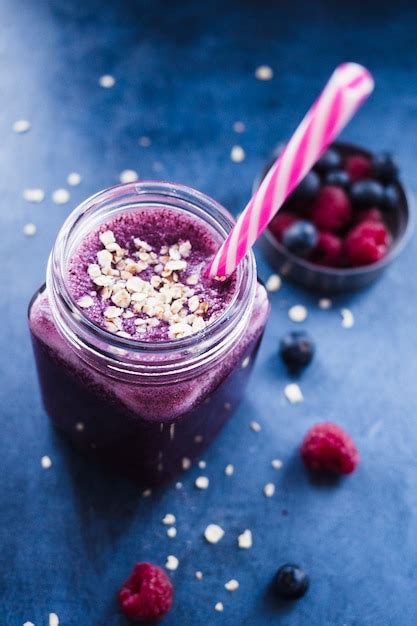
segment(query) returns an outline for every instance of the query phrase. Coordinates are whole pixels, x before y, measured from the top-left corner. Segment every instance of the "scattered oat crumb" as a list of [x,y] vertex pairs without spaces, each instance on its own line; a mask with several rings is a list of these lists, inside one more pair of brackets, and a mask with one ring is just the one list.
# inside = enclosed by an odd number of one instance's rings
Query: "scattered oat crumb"
[[268,483],[264,486],[263,491],[264,495],[269,498],[273,496],[275,493],[275,485],[272,483]]
[[176,520],[176,519],[175,515],[174,515],[170,513],[166,514],[162,520],[162,523],[166,525],[171,525],[175,524]]
[[49,626],[59,626],[59,619],[57,614],[55,613],[50,613],[49,616]]
[[256,69],[255,73],[255,77],[259,80],[265,81],[270,80],[273,78],[273,71],[271,67],[267,65],[261,65]]
[[203,442],[203,436],[201,435],[196,435],[194,438],[194,442],[198,444]]
[[231,403],[227,402],[224,405],[225,410],[229,410],[227,411],[231,410],[232,406]]
[[83,432],[85,427],[84,423],[80,422],[77,422],[75,425],[75,429],[79,432]]
[[233,162],[238,163],[242,162],[245,158],[245,153],[244,149],[240,146],[238,145],[234,145],[231,150],[230,157]]
[[24,225],[23,230],[24,235],[28,236],[30,237],[35,235],[37,231],[37,228],[35,224],[31,223],[28,223]]
[[66,204],[70,199],[70,194],[68,190],[63,188],[59,188],[59,189],[54,190],[52,194],[52,201],[56,204]]
[[20,134],[28,132],[30,130],[31,126],[30,122],[28,120],[20,119],[21,120],[17,120],[14,122],[12,127],[14,132]]
[[198,476],[195,481],[195,485],[198,489],[205,490],[209,487],[209,479],[205,476]]
[[246,128],[245,124],[241,121],[235,121],[233,125],[233,130],[237,133],[241,133],[245,132]]
[[251,421],[250,423],[250,427],[252,431],[259,433],[262,429],[261,425],[257,422],[255,421]]
[[76,186],[80,184],[81,182],[81,178],[80,174],[76,172],[71,172],[67,177],[67,183],[71,186]]
[[301,305],[294,305],[289,309],[288,314],[289,318],[294,322],[302,322],[307,318],[308,314],[308,312],[305,306]]
[[167,570],[173,571],[177,570],[179,563],[179,561],[176,556],[170,555],[167,558],[165,566]]
[[206,528],[204,532],[204,536],[207,542],[213,544],[217,544],[223,537],[225,533],[223,529],[219,525],[215,524],[209,524]]
[[277,470],[281,469],[283,467],[283,463],[281,460],[277,459],[273,459],[271,462],[272,467]]
[[214,609],[219,612],[223,612],[224,608],[224,606],[222,602],[217,602],[215,605]]
[[142,494],[143,497],[150,497],[152,493],[152,490],[151,489],[147,489],[143,491]]
[[167,529],[167,536],[170,538],[175,538],[177,534],[177,529],[173,526],[172,526]]
[[332,301],[330,299],[326,298],[321,298],[320,300],[319,298],[318,304],[319,308],[323,310],[327,310],[331,308],[332,305]]
[[141,136],[139,139],[139,145],[143,147],[149,147],[151,144],[152,143],[150,138],[146,136]]
[[225,468],[224,472],[226,476],[232,476],[234,473],[234,467],[232,464],[228,464]]
[[188,470],[191,466],[191,461],[189,458],[185,457],[182,460],[182,468],[184,471]]
[[24,623],[23,626],[35,626],[35,624],[29,621],[28,621]]
[[243,369],[247,368],[250,362],[250,356],[246,356],[242,363],[241,368]]
[[126,169],[121,172],[119,178],[121,183],[130,183],[135,181],[138,180],[138,174],[135,170],[131,169]]
[[200,460],[198,463],[198,467],[201,469],[205,469],[207,465],[207,464],[204,460]]
[[225,589],[231,592],[232,592],[238,589],[239,587],[239,583],[236,579],[232,579],[225,583]]
[[343,328],[348,329],[349,329],[353,327],[355,322],[353,314],[348,308],[342,308],[340,312],[340,313],[342,317],[342,321],[341,323]]
[[195,574],[196,579],[198,580],[202,580],[203,578],[203,572],[199,571],[196,571]]
[[182,482],[177,482],[175,486],[176,489],[178,490],[182,489],[183,485]]
[[99,85],[104,88],[112,88],[115,84],[115,79],[112,75],[106,74],[107,75],[102,75],[99,79]]
[[253,543],[252,533],[250,529],[246,529],[243,533],[238,536],[238,544],[239,548],[244,549],[248,549],[252,547]]
[[285,386],[284,391],[285,396],[290,403],[293,404],[303,402],[304,398],[301,390],[298,384],[294,383],[290,383]]
[[50,458],[51,457],[44,455],[41,459],[41,464],[42,468],[47,469],[48,469],[52,466],[52,462]]
[[45,193],[43,189],[37,188],[28,188],[30,189],[25,189],[23,192],[23,197],[26,201],[34,203],[39,203],[43,201],[45,197]]
[[272,274],[267,280],[266,283],[266,287],[267,291],[271,292],[275,292],[279,290],[281,286],[281,280],[280,276],[276,274]]

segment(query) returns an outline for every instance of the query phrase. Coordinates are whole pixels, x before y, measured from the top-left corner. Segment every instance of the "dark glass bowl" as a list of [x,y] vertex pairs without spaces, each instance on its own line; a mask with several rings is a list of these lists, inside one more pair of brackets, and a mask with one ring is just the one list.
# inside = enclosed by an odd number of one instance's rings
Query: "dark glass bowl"
[[[314,264],[291,253],[278,241],[269,229],[265,230],[261,239],[265,253],[271,265],[283,276],[309,289],[325,292],[338,292],[355,290],[365,287],[377,280],[403,249],[411,236],[414,224],[414,199],[401,183],[396,183],[400,199],[398,210],[387,213],[386,220],[393,239],[390,249],[386,257],[380,261],[370,265],[352,268],[332,268]],[[335,146],[344,157],[354,154],[360,154],[369,158],[373,155],[369,151],[359,146],[343,142],[335,142]],[[267,164],[254,181],[253,192],[257,189],[266,174],[281,150],[277,147]]]

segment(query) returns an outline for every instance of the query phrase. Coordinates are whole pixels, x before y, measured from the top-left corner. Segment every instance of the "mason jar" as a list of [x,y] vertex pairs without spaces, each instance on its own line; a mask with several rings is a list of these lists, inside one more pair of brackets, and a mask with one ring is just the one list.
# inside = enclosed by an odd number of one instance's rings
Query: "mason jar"
[[258,283],[253,253],[249,252],[236,271],[236,288],[233,298],[221,315],[198,333],[178,339],[154,342],[137,340],[113,334],[96,325],[85,316],[72,298],[68,286],[67,273],[69,261],[87,235],[119,214],[140,210],[151,211],[162,208],[185,213],[204,224],[223,242],[233,225],[233,218],[222,206],[204,194],[183,186],[162,182],[136,182],[107,189],[86,200],[71,213],[59,232],[48,262],[46,284],[33,296],[29,309],[29,323],[44,406],[54,425],[78,447],[93,457],[121,470],[146,487],[165,482],[189,467],[211,442],[237,406],[246,387],[268,316],[269,305],[265,288]]

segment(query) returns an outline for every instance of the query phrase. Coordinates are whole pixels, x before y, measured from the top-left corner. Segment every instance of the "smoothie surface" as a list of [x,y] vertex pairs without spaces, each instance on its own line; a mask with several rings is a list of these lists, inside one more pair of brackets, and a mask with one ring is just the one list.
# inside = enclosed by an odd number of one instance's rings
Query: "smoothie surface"
[[205,276],[205,269],[219,247],[221,241],[208,225],[193,217],[173,209],[152,207],[119,214],[88,235],[81,243],[69,261],[68,272],[68,286],[70,294],[84,316],[98,326],[119,336],[144,341],[165,341],[185,337],[203,330],[223,313],[232,300],[236,290],[236,275],[222,281],[213,280]]

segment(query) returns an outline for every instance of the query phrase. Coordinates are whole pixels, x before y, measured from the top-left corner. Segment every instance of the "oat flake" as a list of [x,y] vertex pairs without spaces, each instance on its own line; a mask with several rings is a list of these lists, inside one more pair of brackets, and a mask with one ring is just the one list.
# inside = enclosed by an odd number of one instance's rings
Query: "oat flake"
[[341,324],[343,328],[348,329],[349,329],[353,327],[355,322],[353,314],[348,308],[342,308],[340,312],[341,316],[342,316],[342,320]]
[[50,458],[51,457],[44,455],[41,459],[41,464],[42,468],[47,469],[48,469],[52,466],[52,462]]
[[246,127],[244,123],[240,121],[236,121],[233,125],[233,130],[237,133],[241,133],[245,132],[246,128]]
[[217,602],[214,607],[216,611],[221,612],[223,612],[224,608],[224,606],[222,602]]
[[213,544],[217,544],[223,537],[225,533],[223,529],[219,525],[215,524],[209,524],[206,528],[204,532],[204,536],[207,542]]
[[198,476],[195,481],[195,485],[198,489],[205,490],[209,487],[209,479],[205,476]]
[[26,201],[34,203],[39,203],[43,201],[45,197],[45,193],[43,189],[37,188],[28,188],[30,189],[25,189],[23,192],[23,197]]
[[272,274],[268,279],[266,282],[266,287],[267,291],[271,292],[275,292],[279,290],[281,286],[281,280],[280,276],[276,274]]
[[28,120],[20,119],[22,120],[17,120],[14,122],[12,127],[14,132],[20,134],[28,132],[30,130],[31,126],[30,122]]
[[305,321],[308,315],[308,312],[305,306],[301,305],[294,305],[289,309],[288,314],[289,318],[294,322],[300,323],[301,322]]
[[175,524],[176,520],[176,519],[175,515],[169,513],[167,514],[166,514],[162,520],[162,523],[166,525],[171,525]]
[[271,67],[267,65],[261,65],[256,69],[255,73],[255,77],[259,80],[265,81],[270,80],[273,78],[273,71]]
[[135,181],[139,178],[138,174],[135,170],[131,169],[126,169],[121,172],[119,178],[121,183],[130,183]]
[[59,626],[59,619],[57,614],[55,613],[50,613],[49,616],[49,626]]
[[323,310],[327,310],[331,308],[332,304],[332,302],[330,299],[326,298],[320,298],[318,304],[319,308]]
[[173,526],[172,526],[167,529],[167,536],[170,538],[175,538],[177,534],[177,529]]
[[272,483],[268,483],[264,486],[263,491],[264,495],[269,498],[272,497],[275,493],[275,485]]
[[228,464],[225,468],[224,472],[226,476],[232,476],[234,472],[234,467],[232,464]]
[[191,466],[191,461],[189,458],[185,457],[182,460],[182,468],[184,471],[189,469]]
[[201,469],[205,469],[207,465],[205,461],[204,460],[200,460],[198,463],[198,467]]
[[225,589],[231,592],[232,592],[238,589],[239,587],[239,582],[237,581],[238,580],[232,579],[225,583]]
[[24,225],[23,230],[24,235],[29,236],[33,236],[36,234],[37,228],[35,224],[31,223],[28,223]]
[[67,178],[67,183],[71,186],[76,186],[80,184],[81,182],[81,176],[80,174],[76,172],[73,172],[69,174]]
[[250,424],[250,428],[255,432],[259,433],[262,429],[261,425],[257,422],[255,421],[251,421]]
[[281,469],[283,467],[283,463],[281,460],[277,459],[273,459],[271,462],[272,467],[277,470]]
[[143,497],[150,497],[152,493],[152,490],[151,489],[147,489],[143,491],[142,494]]
[[170,555],[167,558],[165,566],[167,570],[173,571],[177,570],[177,569],[179,565],[179,561],[176,556]]
[[244,149],[240,146],[238,145],[234,145],[231,150],[230,157],[233,162],[238,163],[242,162],[245,158],[245,153]]
[[252,547],[253,543],[252,533],[250,529],[246,529],[243,533],[238,536],[238,544],[239,548],[244,549],[248,549]]
[[99,85],[104,88],[110,88],[114,86],[116,81],[115,82],[115,78],[111,75],[107,74],[106,75],[102,75],[99,79]]
[[289,383],[291,384],[286,385],[284,389],[284,393],[288,401],[292,404],[303,402],[304,398],[301,390],[298,384],[294,383]]
[[181,482],[178,482],[175,484],[175,488],[178,490],[182,489],[183,485]]
[[52,201],[56,204],[60,205],[62,204],[66,204],[70,199],[70,195],[69,191],[63,188],[59,188],[59,189],[54,190],[52,194]]
[[198,580],[202,580],[203,578],[203,572],[199,571],[196,571],[195,574],[196,579]]
[[85,431],[84,430],[85,426],[84,423],[81,422],[77,422],[75,425],[75,429],[79,432]]

